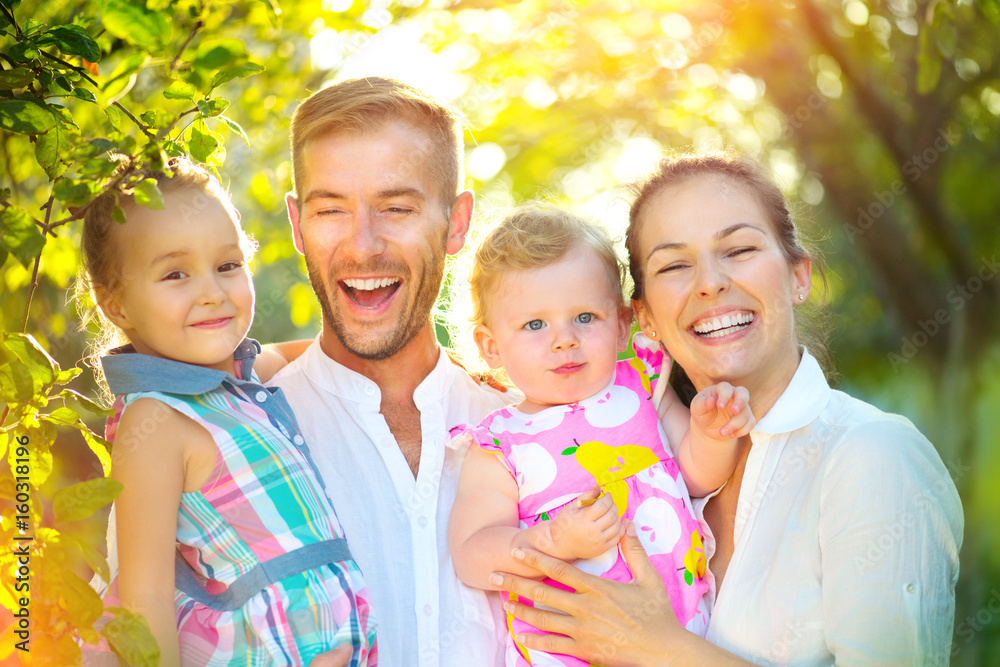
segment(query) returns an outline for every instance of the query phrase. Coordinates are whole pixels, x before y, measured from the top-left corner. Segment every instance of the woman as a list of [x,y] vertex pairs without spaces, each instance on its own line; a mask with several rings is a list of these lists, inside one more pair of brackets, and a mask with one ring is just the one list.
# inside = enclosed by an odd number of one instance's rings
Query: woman
[[636,576],[630,585],[599,580],[530,549],[514,555],[578,592],[566,592],[511,575],[499,575],[500,587],[566,613],[508,604],[508,611],[539,628],[566,635],[524,637],[527,647],[571,654],[603,664],[830,664],[948,664],[963,521],[957,492],[935,449],[909,422],[829,388],[819,365],[796,331],[795,307],[805,303],[811,287],[811,257],[799,243],[782,194],[757,165],[731,154],[711,153],[665,160],[651,178],[638,187],[626,240],[634,284],[633,304],[645,334],[661,341],[697,389],[722,381],[747,387],[758,425],[740,444],[740,461],[730,481],[700,506],[710,531],[705,548],[717,598],[706,641],[684,631],[674,619],[663,589],[631,529],[622,546]]

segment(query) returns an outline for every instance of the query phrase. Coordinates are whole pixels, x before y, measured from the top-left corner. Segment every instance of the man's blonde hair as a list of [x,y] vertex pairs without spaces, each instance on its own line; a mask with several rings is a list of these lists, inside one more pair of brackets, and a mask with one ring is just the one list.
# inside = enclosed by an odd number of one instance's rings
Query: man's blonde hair
[[443,205],[449,208],[464,184],[464,175],[462,153],[464,120],[460,113],[417,89],[392,79],[371,77],[340,82],[316,92],[301,103],[294,112],[291,125],[291,147],[295,196],[301,207],[304,194],[301,189],[305,178],[304,149],[307,142],[320,136],[340,133],[363,134],[377,130],[394,121],[402,121],[427,133],[427,146],[413,158],[413,163],[400,165],[400,169],[419,171],[427,169],[438,182]]
[[505,273],[510,271],[541,268],[560,261],[571,251],[581,247],[590,249],[597,255],[620,309],[627,310],[622,287],[623,269],[611,241],[603,229],[564,210],[536,203],[519,206],[485,237],[475,254],[470,280],[473,309],[472,320],[474,324],[487,324],[490,301]]

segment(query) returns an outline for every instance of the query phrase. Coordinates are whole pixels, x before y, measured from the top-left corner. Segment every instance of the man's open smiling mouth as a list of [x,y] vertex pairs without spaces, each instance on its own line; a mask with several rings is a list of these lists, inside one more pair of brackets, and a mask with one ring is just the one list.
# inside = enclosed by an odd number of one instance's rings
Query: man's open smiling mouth
[[376,308],[384,304],[391,299],[401,284],[399,278],[347,278],[339,281],[341,287],[350,300],[363,308]]

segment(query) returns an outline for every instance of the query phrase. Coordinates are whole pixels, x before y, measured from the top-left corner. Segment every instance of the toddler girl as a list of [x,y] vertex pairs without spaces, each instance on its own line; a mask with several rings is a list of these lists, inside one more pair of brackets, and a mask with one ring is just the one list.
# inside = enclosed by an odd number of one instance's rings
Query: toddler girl
[[[477,428],[457,427],[451,434],[473,442],[465,457],[450,526],[450,543],[457,573],[468,585],[490,590],[489,574],[499,571],[539,576],[509,554],[514,547],[527,546],[574,563],[586,572],[628,582],[632,576],[616,545],[624,534],[623,519],[634,521],[641,541],[662,577],[677,617],[691,631],[704,636],[708,620],[706,565],[699,526],[691,510],[689,493],[700,496],[721,486],[735,469],[737,436],[749,433],[754,424],[746,390],[721,383],[698,394],[687,411],[667,384],[670,361],[660,345],[637,333],[633,340],[636,357],[616,363],[616,353],[626,347],[632,318],[622,296],[621,269],[610,241],[600,230],[562,211],[528,207],[517,210],[489,234],[476,254],[472,277],[474,341],[490,367],[503,367],[525,398],[517,405],[491,413]],[[513,640],[518,633],[540,631],[510,616],[507,665],[585,665],[574,657],[529,651]]]
[[[165,197],[161,211],[141,206],[125,195],[105,195],[87,211],[83,243],[89,281],[101,311],[131,343],[113,350],[101,360],[108,386],[116,396],[116,413],[107,427],[113,446],[111,476],[125,485],[116,503],[118,575],[104,598],[144,615],[161,650],[160,665],[281,665],[376,664],[375,624],[362,574],[353,561],[338,520],[309,457],[292,412],[280,390],[263,387],[252,369],[261,346],[245,337],[252,323],[255,293],[247,265],[252,246],[238,223],[238,214],[220,184],[207,171],[175,157],[166,173],[152,173]],[[128,222],[116,225],[111,216],[119,201]]]

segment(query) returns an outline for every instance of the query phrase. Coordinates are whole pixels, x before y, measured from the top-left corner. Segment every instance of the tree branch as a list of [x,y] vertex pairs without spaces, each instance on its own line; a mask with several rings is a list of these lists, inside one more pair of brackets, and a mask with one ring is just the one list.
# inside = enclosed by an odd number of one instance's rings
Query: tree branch
[[10,10],[2,3],[0,3],[0,8],[7,17],[10,22],[15,28],[17,40],[19,41],[23,40],[23,33],[14,16],[12,10]]
[[150,139],[155,140],[157,136],[149,132],[148,127],[145,125],[123,106],[117,101],[112,105],[124,113],[128,118],[132,120],[139,129]]
[[41,54],[58,63],[74,71],[79,74],[90,83],[96,87],[100,88],[99,84],[89,76],[86,69],[81,67],[76,66],[63,59],[42,50],[38,50]]
[[192,30],[176,54],[170,62],[169,69],[171,72],[176,71],[178,62],[184,51],[203,26],[203,22],[200,18],[194,26]]
[[[809,29],[819,45],[837,61],[850,84],[861,108],[861,115],[875,131],[891,154],[901,173],[907,164],[912,164],[917,152],[921,152],[928,147],[917,145],[911,128],[907,128],[901,121],[901,116],[892,109],[868,78],[861,73],[850,58],[842,42],[832,33],[826,16],[817,8],[812,0],[805,0],[801,6]],[[962,278],[971,274],[974,269],[966,248],[956,234],[945,213],[936,189],[937,180],[936,176],[939,162],[936,160],[921,171],[923,183],[910,185],[908,192],[917,205],[919,219],[944,256],[954,277]]]

